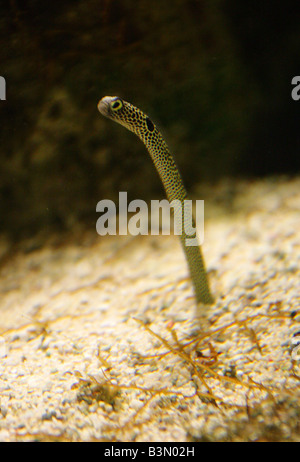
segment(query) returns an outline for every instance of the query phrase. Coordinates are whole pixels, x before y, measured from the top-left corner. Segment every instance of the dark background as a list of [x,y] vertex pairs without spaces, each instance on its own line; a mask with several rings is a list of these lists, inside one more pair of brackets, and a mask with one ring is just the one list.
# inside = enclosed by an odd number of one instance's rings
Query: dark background
[[1,144],[0,195],[0,230],[15,239],[46,230],[74,230],[79,223],[81,227],[94,227],[97,219],[95,210],[97,202],[105,197],[117,200],[119,191],[128,191],[128,199],[149,199],[163,196],[162,186],[144,146],[134,135],[100,115],[97,110],[98,99],[106,95],[118,95],[143,109],[160,126],[179,165],[188,190],[192,192],[198,184],[210,183],[212,187],[222,178],[256,177],[299,174],[299,115],[300,103],[291,99],[291,79],[300,73],[300,34],[298,1],[178,0],[85,0],[54,2],[35,0],[2,0],[0,20],[0,73],[7,81],[7,101],[0,101]]

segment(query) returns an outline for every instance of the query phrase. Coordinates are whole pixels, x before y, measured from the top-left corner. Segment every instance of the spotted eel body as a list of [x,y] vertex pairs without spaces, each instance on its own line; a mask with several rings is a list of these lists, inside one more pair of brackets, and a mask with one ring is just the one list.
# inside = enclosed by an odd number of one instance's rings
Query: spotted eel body
[[[167,145],[160,132],[147,115],[134,106],[118,97],[112,97],[106,96],[99,101],[98,108],[101,114],[119,123],[137,135],[143,142],[146,146],[162,181],[164,187],[169,201],[178,200],[180,201],[182,231],[180,235],[180,239],[184,250],[195,292],[197,302],[206,304],[210,304],[213,302],[208,283],[206,271],[200,247],[198,245],[186,246],[186,238],[192,239],[197,236],[191,232],[186,233],[184,225],[184,210],[183,201],[188,197],[178,169],[172,155],[169,150]],[[176,209],[174,213],[176,218]],[[190,224],[194,227],[194,223]]]

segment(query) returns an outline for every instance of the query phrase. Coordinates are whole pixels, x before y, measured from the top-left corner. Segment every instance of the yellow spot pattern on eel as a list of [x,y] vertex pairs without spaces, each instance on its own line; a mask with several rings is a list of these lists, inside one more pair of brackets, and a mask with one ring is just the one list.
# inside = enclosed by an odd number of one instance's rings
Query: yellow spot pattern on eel
[[195,238],[196,236],[190,233],[186,234],[184,227],[184,213],[183,201],[188,197],[178,169],[172,155],[169,150],[167,145],[159,131],[147,115],[134,106],[118,97],[112,97],[106,96],[99,101],[98,108],[101,114],[109,118],[122,125],[137,135],[143,142],[146,146],[162,181],[164,187],[169,201],[179,200],[181,204],[182,222],[182,231],[180,238],[185,254],[194,288],[197,301],[205,304],[209,304],[213,302],[209,287],[204,263],[200,248],[199,246],[186,246],[186,238]]

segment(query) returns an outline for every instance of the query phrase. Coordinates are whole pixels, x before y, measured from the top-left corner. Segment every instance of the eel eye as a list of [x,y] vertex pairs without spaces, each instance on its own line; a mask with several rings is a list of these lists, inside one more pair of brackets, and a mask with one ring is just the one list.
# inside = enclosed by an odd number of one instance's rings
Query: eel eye
[[116,100],[111,103],[111,107],[113,111],[117,111],[121,109],[123,106],[122,100],[118,99]]

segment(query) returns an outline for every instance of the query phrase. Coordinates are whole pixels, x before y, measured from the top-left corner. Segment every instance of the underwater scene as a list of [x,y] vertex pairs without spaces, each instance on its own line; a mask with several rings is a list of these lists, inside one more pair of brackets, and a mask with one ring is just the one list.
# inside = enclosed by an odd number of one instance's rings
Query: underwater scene
[[[107,457],[138,457],[136,443],[168,443],[171,454],[156,452],[155,456],[178,456],[179,442],[184,456],[196,456],[200,442],[300,442],[300,80],[300,32],[295,0],[276,3],[226,0],[166,0],[158,2],[123,0],[65,0],[61,2],[1,0],[0,31],[0,214],[0,442],[109,442]],[[127,452],[122,452],[122,442],[131,443]]]

